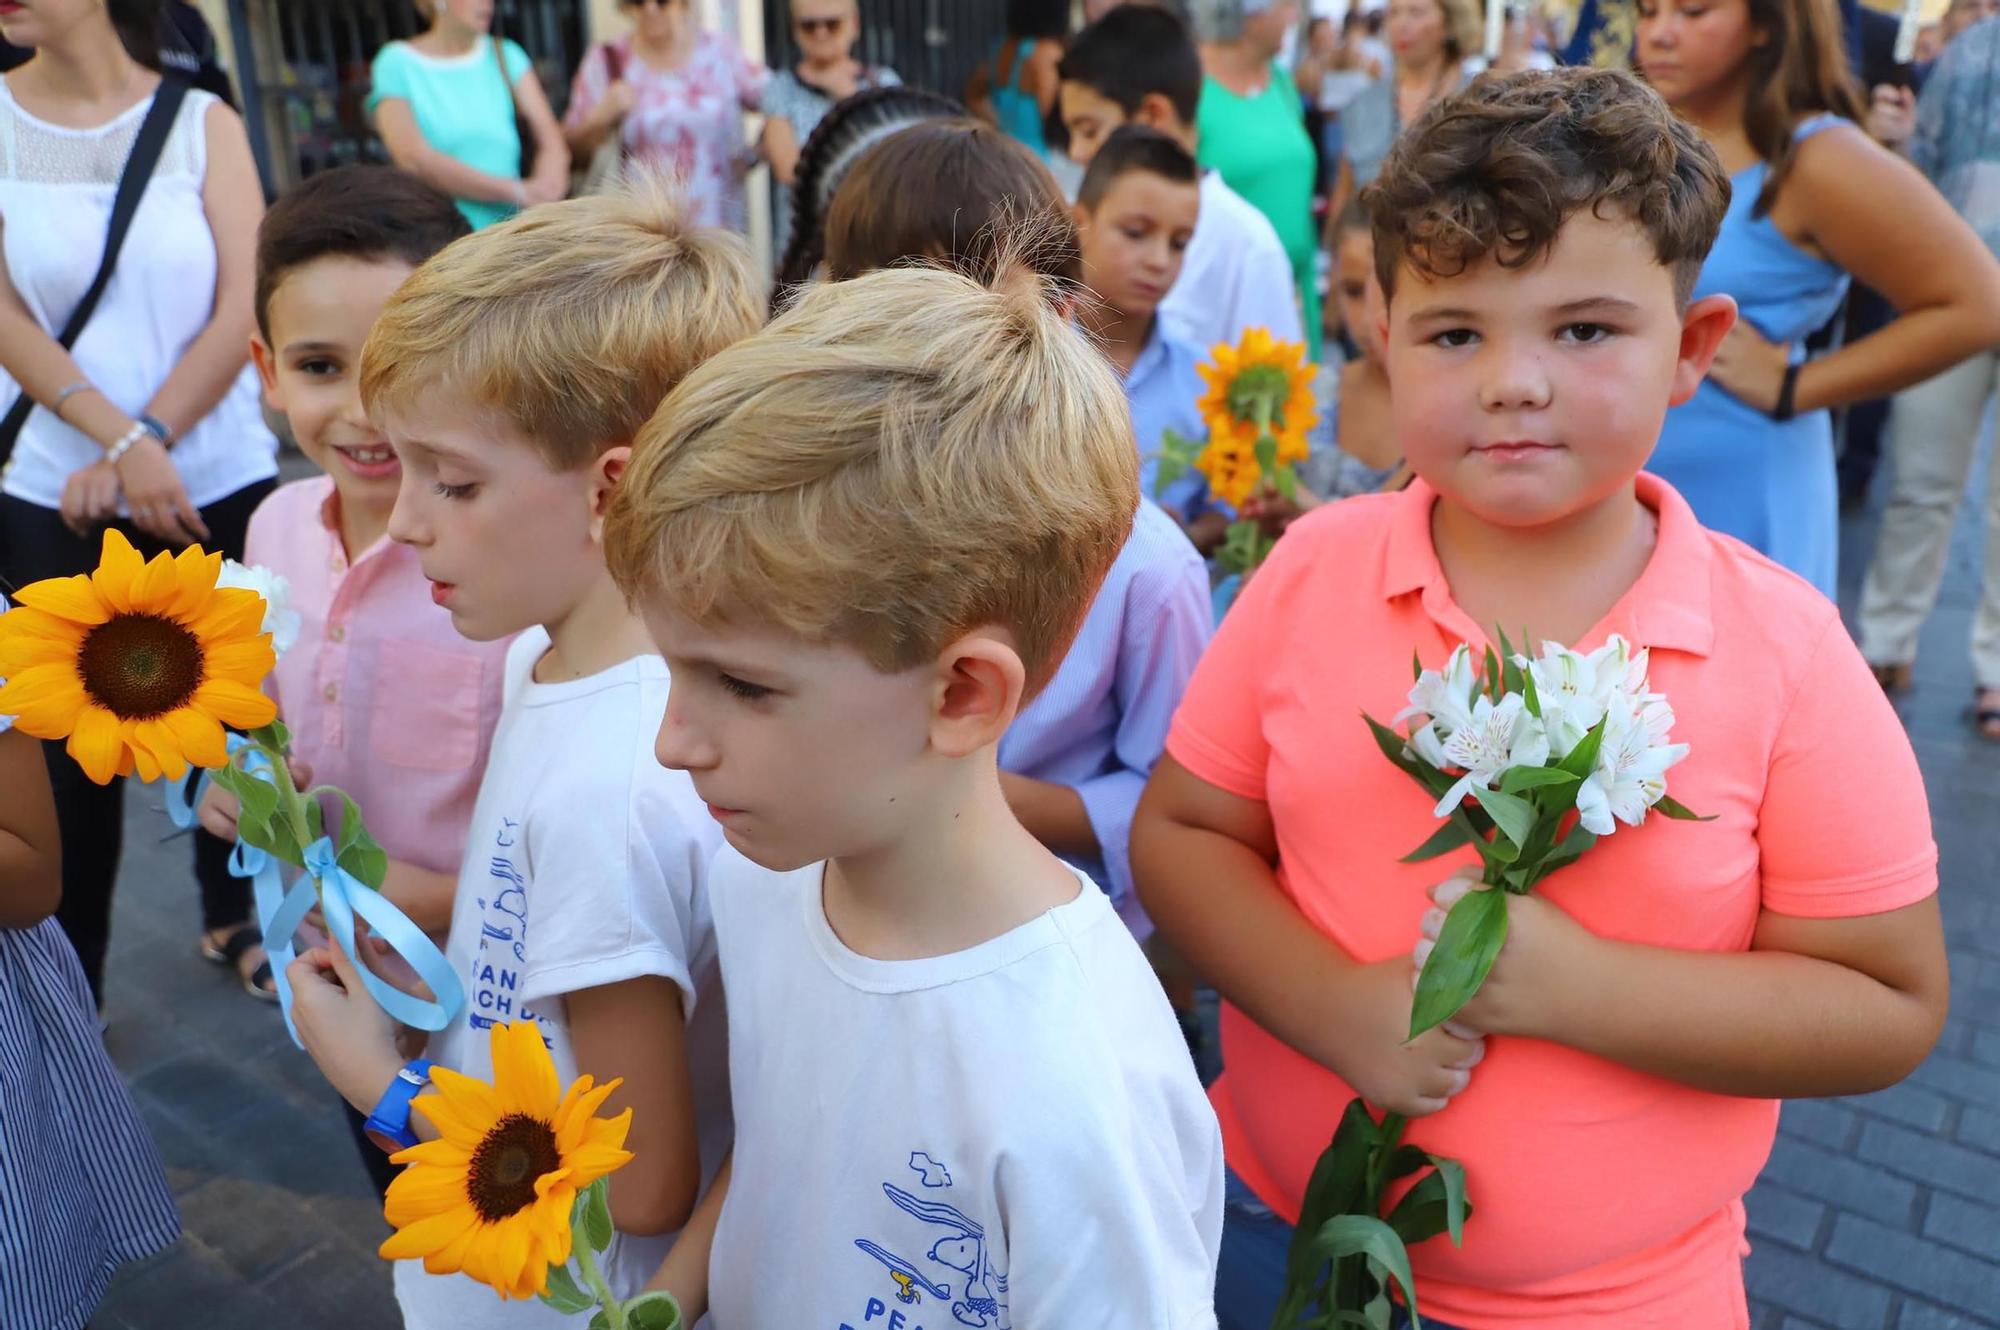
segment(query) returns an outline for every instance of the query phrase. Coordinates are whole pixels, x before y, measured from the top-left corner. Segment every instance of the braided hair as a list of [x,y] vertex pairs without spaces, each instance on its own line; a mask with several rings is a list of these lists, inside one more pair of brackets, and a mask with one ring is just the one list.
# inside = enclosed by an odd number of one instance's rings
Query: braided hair
[[953,99],[912,87],[892,86],[864,89],[842,100],[828,111],[801,147],[793,191],[794,219],[790,240],[778,265],[771,304],[773,314],[781,312],[824,259],[826,212],[835,190],[853,163],[869,148],[897,130],[928,119],[965,117],[966,109]]

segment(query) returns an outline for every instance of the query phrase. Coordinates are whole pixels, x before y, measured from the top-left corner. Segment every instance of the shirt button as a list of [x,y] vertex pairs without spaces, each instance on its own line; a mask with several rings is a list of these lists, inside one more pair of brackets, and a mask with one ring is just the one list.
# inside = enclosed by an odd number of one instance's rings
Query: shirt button
[[325,686],[323,691],[323,695],[326,700],[330,702],[337,700],[339,690],[337,684],[330,683]]
[[334,625],[329,629],[328,636],[329,640],[336,643],[344,641],[345,633],[343,625]]

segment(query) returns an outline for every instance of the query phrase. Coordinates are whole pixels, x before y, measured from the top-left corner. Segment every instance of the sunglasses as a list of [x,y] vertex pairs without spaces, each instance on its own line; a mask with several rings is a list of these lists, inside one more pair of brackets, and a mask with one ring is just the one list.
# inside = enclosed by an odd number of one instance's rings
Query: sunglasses
[[629,9],[637,9],[649,7],[655,7],[664,11],[684,2],[681,0],[619,0],[620,6]]
[[839,30],[846,20],[842,15],[833,17],[809,17],[797,19],[794,24],[798,32],[805,36],[813,36],[822,33],[831,34]]

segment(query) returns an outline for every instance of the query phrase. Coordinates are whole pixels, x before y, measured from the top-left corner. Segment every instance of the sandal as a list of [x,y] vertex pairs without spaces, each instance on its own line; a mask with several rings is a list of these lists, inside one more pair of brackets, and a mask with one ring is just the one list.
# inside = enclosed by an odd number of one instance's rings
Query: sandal
[[1913,685],[1914,667],[1908,663],[1894,664],[1871,664],[1869,668],[1876,681],[1886,694],[1893,696],[1908,692]]
[[1980,737],[1990,742],[2000,742],[2000,702],[1988,702],[1984,700],[1990,697],[2000,697],[2000,688],[1976,688],[1970,714],[1971,722]]
[[276,1002],[278,997],[271,962],[266,958],[247,974],[241,971],[240,960],[247,951],[262,944],[263,938],[261,930],[256,924],[246,922],[231,930],[218,947],[210,933],[203,933],[199,944],[200,954],[208,961],[235,969],[246,993],[262,1001]]

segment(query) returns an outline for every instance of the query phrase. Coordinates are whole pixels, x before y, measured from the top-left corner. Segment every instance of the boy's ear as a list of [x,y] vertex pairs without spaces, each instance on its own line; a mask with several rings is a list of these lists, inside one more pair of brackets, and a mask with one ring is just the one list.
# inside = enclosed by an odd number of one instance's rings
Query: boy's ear
[[279,392],[276,371],[275,354],[259,333],[252,333],[250,340],[250,352],[261,382],[265,404],[273,411],[282,413],[285,409]]
[[1143,95],[1139,104],[1127,121],[1160,131],[1178,139],[1186,129],[1172,102],[1164,93],[1150,92]]
[[1678,360],[1669,405],[1678,406],[1692,398],[1705,377],[1726,336],[1737,322],[1738,308],[1734,298],[1719,294],[1691,302],[1684,315]]
[[995,627],[971,630],[939,652],[929,737],[932,748],[945,757],[962,758],[998,742],[1020,709],[1025,689],[1025,667],[1008,634]]
[[602,452],[589,469],[590,488],[591,535],[593,540],[601,540],[603,524],[610,502],[629,463],[632,451],[630,445],[617,445]]

